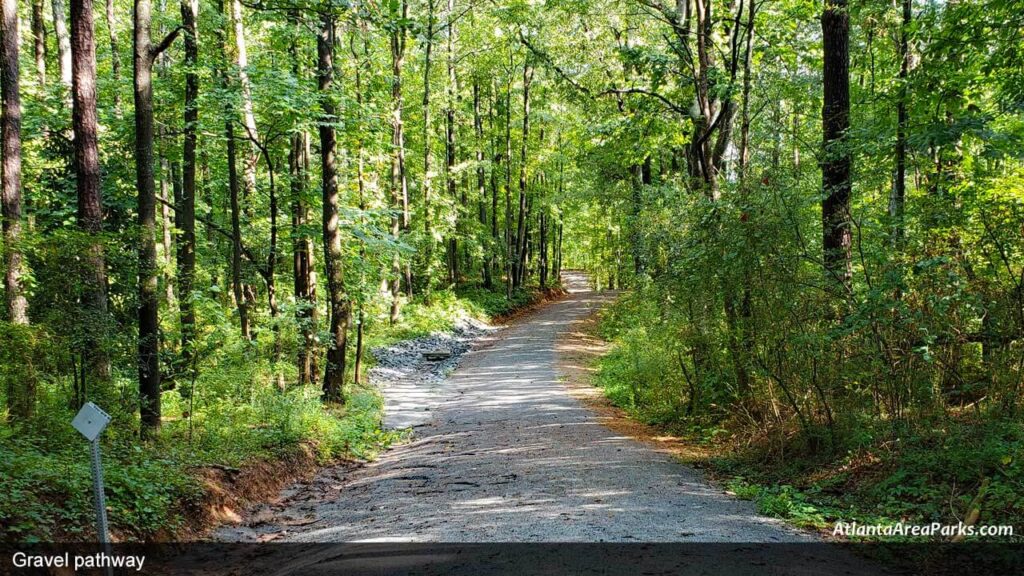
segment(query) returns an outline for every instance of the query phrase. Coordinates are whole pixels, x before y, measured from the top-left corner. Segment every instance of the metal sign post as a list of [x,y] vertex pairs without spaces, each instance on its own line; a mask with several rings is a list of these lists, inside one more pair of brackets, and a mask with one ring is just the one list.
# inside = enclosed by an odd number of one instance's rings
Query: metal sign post
[[[97,531],[99,542],[103,544],[105,552],[110,555],[110,545],[103,484],[103,476],[100,451],[99,438],[111,419],[107,413],[91,402],[86,402],[72,421],[72,426],[78,431],[90,442],[95,508],[96,513]],[[112,568],[107,565],[107,575],[112,574]]]

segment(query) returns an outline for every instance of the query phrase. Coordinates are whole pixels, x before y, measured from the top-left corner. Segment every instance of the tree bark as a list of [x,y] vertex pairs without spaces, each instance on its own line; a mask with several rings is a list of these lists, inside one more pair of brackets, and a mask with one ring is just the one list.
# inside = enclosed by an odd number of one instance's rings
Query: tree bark
[[304,198],[308,177],[309,163],[307,151],[308,135],[304,132],[292,135],[289,163],[291,173],[293,252],[294,281],[293,292],[298,305],[296,314],[301,336],[298,355],[299,383],[304,385],[316,382],[318,377],[316,362],[316,289],[313,255],[313,243],[304,230],[309,220],[309,210]]
[[[486,172],[484,164],[485,153],[484,148],[485,144],[483,128],[483,121],[481,111],[481,102],[479,80],[474,77],[473,88],[474,124],[476,140],[476,153],[477,199],[480,225],[483,230],[487,230],[488,224],[486,181]],[[482,270],[484,286],[489,289],[493,286],[493,281],[491,275],[491,250],[484,235],[484,259],[482,265]]]
[[[365,312],[366,298],[366,282],[365,265],[360,266],[358,307],[356,322],[356,343],[354,355],[354,375],[353,380],[356,385],[362,384],[362,358],[364,345]],[[359,226],[365,226],[366,195],[364,157],[364,140],[361,132],[356,141],[358,205],[360,211]],[[355,89],[357,106],[362,110],[364,103],[362,76],[361,72],[364,64],[355,48],[355,32],[350,42],[355,65]],[[367,30],[361,29],[364,45],[363,55],[369,60],[369,41],[366,37]],[[361,240],[359,250],[360,261],[365,261],[367,253],[365,241]]]
[[[445,129],[446,185],[448,196],[453,203],[457,201],[457,184],[454,173],[456,160],[455,125],[455,113],[457,81],[454,58],[454,39],[456,32],[454,17],[454,0],[447,0],[446,66],[447,70],[446,98],[445,107]],[[458,284],[459,276],[458,234],[460,229],[461,217],[460,210],[456,207],[455,214],[456,218],[454,229],[450,231],[446,245],[447,255],[448,282],[452,285]]]
[[[392,130],[391,173],[390,187],[392,208],[396,213],[392,218],[391,233],[394,241],[398,243],[401,233],[409,227],[409,210],[405,164],[404,133],[402,111],[403,107],[402,76],[406,44],[406,23],[408,7],[406,0],[401,0],[398,17],[391,34],[392,94],[391,126]],[[391,323],[398,321],[401,303],[401,281],[402,273],[401,260],[397,251],[393,257],[391,286],[392,303],[390,313]]]
[[750,96],[752,85],[752,51],[753,34],[757,5],[754,0],[750,0],[750,7],[747,14],[745,44],[743,60],[743,76],[741,114],[741,129],[739,157],[739,177],[741,181],[745,182],[750,159],[750,129],[751,125],[750,104]]
[[153,162],[154,133],[152,71],[154,60],[167,47],[177,34],[177,29],[157,46],[151,42],[152,0],[135,0],[134,15],[134,53],[133,58],[135,121],[135,156],[139,227],[139,300],[138,319],[139,325],[138,348],[139,394],[143,437],[153,436],[159,428],[161,411],[160,394],[161,375],[159,369],[158,272],[155,235],[156,231],[155,213],[156,195]]
[[[77,213],[78,225],[86,234],[97,236],[102,233],[103,216],[98,145],[98,129],[96,83],[96,63],[92,6],[92,0],[72,0],[71,5],[72,26],[70,38],[70,54],[72,58],[72,123],[77,196],[78,200]],[[97,333],[107,315],[107,283],[104,250],[101,242],[97,240],[88,248],[88,275],[84,278],[85,292],[83,299],[93,316],[85,321],[87,338],[83,354],[93,375],[105,381],[110,376],[110,361],[100,342],[102,335]]]
[[40,87],[45,87],[46,83],[46,57],[47,53],[46,42],[46,31],[44,15],[44,0],[33,0],[31,23],[34,42],[34,56],[38,83]]
[[[237,141],[235,135],[235,124],[237,115],[232,98],[224,98],[223,103],[223,116],[227,158],[229,215],[231,223],[231,284],[232,296],[238,309],[240,333],[243,339],[248,341],[253,340],[248,312],[248,304],[243,285],[242,268],[241,204],[240,200],[241,186],[239,181],[237,165]],[[217,27],[217,37],[221,51],[221,60],[218,75],[221,86],[226,92],[232,88],[232,78],[229,72],[231,59],[225,30]],[[223,0],[219,0],[218,5],[219,14],[224,15],[226,8]]]
[[488,124],[491,135],[491,155],[493,163],[490,173],[491,201],[490,221],[491,239],[489,254],[489,265],[491,269],[491,275],[498,274],[498,261],[500,257],[500,246],[501,242],[498,224],[499,194],[498,169],[501,164],[502,156],[497,148],[497,140],[494,123],[495,108],[498,101],[496,84],[492,83],[492,91],[488,111]]
[[251,140],[244,166],[244,181],[245,187],[243,191],[244,198],[248,198],[250,194],[254,193],[256,186],[256,173],[259,151],[254,143],[258,137],[257,128],[254,113],[251,83],[248,74],[248,62],[247,47],[243,17],[243,9],[241,0],[231,0],[231,19],[234,31],[235,57],[242,105],[243,125],[248,136]]
[[321,26],[317,41],[318,63],[318,83],[322,112],[319,134],[321,147],[321,162],[323,205],[323,234],[325,267],[327,278],[330,318],[329,323],[330,340],[328,346],[326,368],[322,387],[324,401],[341,403],[345,400],[343,388],[346,365],[347,329],[349,318],[349,303],[344,287],[342,243],[339,228],[339,201],[336,159],[336,136],[333,124],[336,120],[337,109],[334,100],[334,36],[335,21],[329,5],[324,7],[321,16]]
[[538,224],[539,230],[538,260],[539,280],[541,288],[546,287],[548,282],[548,256],[547,252],[548,246],[548,234],[547,236],[548,222],[546,211],[542,208],[539,214],[539,220]]
[[822,163],[823,191],[822,212],[824,269],[829,279],[845,289],[849,287],[852,277],[852,234],[850,218],[852,154],[845,142],[849,125],[850,98],[849,93],[849,24],[846,0],[827,0],[821,17],[824,49],[823,72],[823,131],[824,155]]
[[242,252],[240,186],[237,170],[237,146],[234,130],[234,108],[226,104],[227,109],[225,115],[225,130],[229,188],[229,196],[231,227],[232,253],[231,260],[231,274],[232,292],[239,314],[240,331],[242,338],[248,341],[252,341],[252,335],[248,312],[248,301],[244,292],[242,274]]
[[24,264],[21,244],[22,240],[21,131],[21,110],[19,77],[17,0],[3,0],[0,4],[0,37],[2,41],[0,48],[0,99],[2,103],[2,116],[0,120],[0,148],[2,152],[2,182],[0,186],[0,204],[2,219],[5,276],[4,283],[7,319],[12,323],[25,325],[29,323],[28,306],[23,287]]
[[[24,261],[21,244],[22,189],[21,184],[21,115],[18,50],[19,26],[16,0],[1,0],[0,5],[0,157],[0,214],[5,275],[4,284],[6,320],[13,324],[28,326],[28,306],[23,287]],[[13,419],[24,421],[35,411],[36,383],[29,368],[21,377],[8,379],[6,390],[7,407]],[[26,350],[25,354],[31,361],[31,350]]]
[[512,141],[511,137],[512,123],[512,85],[514,81],[514,54],[510,49],[509,62],[509,75],[506,83],[505,98],[504,155],[505,163],[504,178],[505,182],[504,215],[506,290],[506,297],[510,299],[515,285],[516,259],[516,244],[515,237],[512,227],[512,206],[511,195],[512,173]]
[[433,215],[431,211],[432,190],[431,145],[430,78],[435,20],[435,0],[427,0],[427,23],[424,42],[425,47],[423,81],[424,85],[422,105],[423,117],[423,178],[422,182],[424,207],[423,211],[426,248],[425,259],[424,288],[429,300],[433,282],[433,262],[435,245],[432,228],[433,220]]
[[182,194],[175,213],[176,224],[179,234],[176,245],[179,317],[181,328],[181,361],[190,381],[194,380],[194,344],[196,320],[192,298],[196,261],[196,241],[195,218],[197,187],[197,170],[196,160],[198,124],[199,120],[198,35],[197,21],[199,0],[181,0],[180,7],[183,31],[185,78],[182,156]]
[[899,39],[899,54],[901,63],[898,77],[899,81],[899,92],[897,104],[897,117],[895,155],[895,170],[893,188],[889,204],[889,214],[892,221],[892,244],[898,248],[902,246],[905,232],[904,214],[906,190],[906,163],[909,115],[907,103],[908,93],[907,83],[910,67],[909,33],[912,20],[912,0],[902,0],[902,22]]
[[530,122],[530,86],[533,75],[533,69],[528,61],[524,64],[523,73],[523,108],[522,137],[520,145],[519,186],[519,202],[517,220],[516,249],[513,288],[522,286],[525,275],[526,253],[526,221],[527,199],[527,156]]

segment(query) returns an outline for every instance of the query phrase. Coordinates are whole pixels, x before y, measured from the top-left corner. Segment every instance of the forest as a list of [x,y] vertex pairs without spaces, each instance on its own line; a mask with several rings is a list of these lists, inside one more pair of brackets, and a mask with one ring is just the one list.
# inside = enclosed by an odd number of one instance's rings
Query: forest
[[365,375],[375,346],[449,328],[460,317],[495,318],[557,293],[563,269],[586,269],[598,289],[622,291],[597,328],[613,348],[600,362],[596,381],[613,401],[638,419],[690,439],[710,455],[703,462],[768,513],[813,526],[835,519],[870,518],[1012,523],[1024,519],[1024,115],[1024,6],[1017,0],[128,0],[1,0],[3,311],[0,318],[0,538],[8,541],[90,538],[88,449],[69,423],[84,401],[99,403],[115,418],[104,439],[113,527],[117,539],[173,538],[190,528],[184,511],[205,498],[196,470],[284,458],[310,446],[318,462],[373,457],[402,435],[381,427],[381,396]]

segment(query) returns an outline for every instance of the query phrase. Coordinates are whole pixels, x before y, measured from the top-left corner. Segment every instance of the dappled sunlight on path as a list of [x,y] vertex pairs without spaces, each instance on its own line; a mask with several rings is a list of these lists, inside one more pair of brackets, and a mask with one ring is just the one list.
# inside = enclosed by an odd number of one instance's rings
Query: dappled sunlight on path
[[436,541],[459,542],[500,541],[721,541],[744,542],[810,541],[814,538],[757,515],[751,503],[736,500],[703,480],[700,474],[662,453],[601,425],[601,419],[568,392],[555,368],[556,340],[572,326],[609,302],[615,294],[591,292],[586,277],[575,273],[566,277],[570,295],[523,317],[512,326],[488,335],[462,359],[461,365],[437,391],[441,398],[428,420],[414,428],[414,439],[385,453],[381,459],[351,473],[347,482],[328,499],[313,502],[318,521],[283,536],[290,541]]

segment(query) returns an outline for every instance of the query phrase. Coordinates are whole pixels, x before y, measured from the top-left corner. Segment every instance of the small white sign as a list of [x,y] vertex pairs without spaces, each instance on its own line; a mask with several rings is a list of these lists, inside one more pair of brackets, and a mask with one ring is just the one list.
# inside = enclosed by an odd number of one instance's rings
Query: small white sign
[[84,436],[90,442],[96,440],[110,422],[111,418],[107,413],[91,402],[86,402],[72,421],[72,426]]

